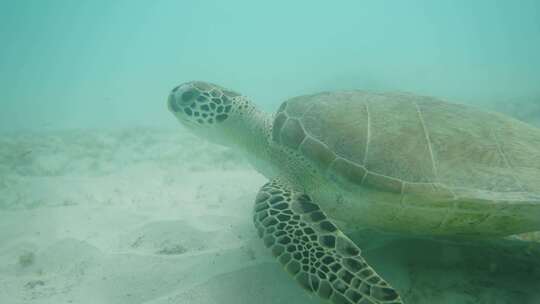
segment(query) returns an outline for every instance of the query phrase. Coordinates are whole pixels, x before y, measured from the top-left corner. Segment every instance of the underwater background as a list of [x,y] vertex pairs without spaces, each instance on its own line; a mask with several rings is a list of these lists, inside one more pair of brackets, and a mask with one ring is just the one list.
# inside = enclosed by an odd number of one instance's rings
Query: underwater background
[[505,1],[266,1],[111,1],[23,0],[19,1],[0,1],[0,99],[2,103],[0,130],[11,130],[77,127],[112,127],[138,125],[174,126],[175,122],[163,107],[169,89],[180,83],[191,80],[211,81],[236,90],[251,97],[266,109],[274,110],[284,98],[318,91],[351,88],[410,91],[447,98],[454,101],[494,103],[516,101],[539,102],[540,88],[540,2],[533,0]]
[[[355,89],[414,92],[504,113],[540,127],[540,0],[444,1],[136,1],[0,0],[0,303],[260,303],[320,303],[306,293],[283,271],[257,237],[251,222],[253,199],[265,180],[236,152],[204,141],[187,132],[165,108],[169,91],[180,83],[196,79],[216,83],[248,96],[265,111],[275,111],[282,101],[293,96],[330,90]],[[540,303],[540,250],[536,242],[521,242],[458,244],[363,235],[354,239],[362,242],[365,256],[402,294],[406,303]]]

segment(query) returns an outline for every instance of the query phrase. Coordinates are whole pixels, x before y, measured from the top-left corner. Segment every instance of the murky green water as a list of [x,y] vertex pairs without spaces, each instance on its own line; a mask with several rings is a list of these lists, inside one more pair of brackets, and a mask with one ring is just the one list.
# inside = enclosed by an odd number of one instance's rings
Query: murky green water
[[[104,1],[28,0],[15,2],[0,0],[0,303],[268,303],[320,303],[319,299],[304,292],[280,267],[256,235],[251,221],[253,200],[266,178],[256,172],[238,152],[206,142],[187,132],[166,109],[168,92],[180,83],[192,80],[210,81],[245,94],[266,111],[273,113],[286,98],[315,92],[353,89],[414,92],[503,113],[540,128],[540,2],[536,1],[235,1]],[[400,291],[406,304],[437,303],[540,303],[540,247],[535,233],[528,240],[448,241],[393,237],[369,232],[350,235],[363,248],[366,259]]]

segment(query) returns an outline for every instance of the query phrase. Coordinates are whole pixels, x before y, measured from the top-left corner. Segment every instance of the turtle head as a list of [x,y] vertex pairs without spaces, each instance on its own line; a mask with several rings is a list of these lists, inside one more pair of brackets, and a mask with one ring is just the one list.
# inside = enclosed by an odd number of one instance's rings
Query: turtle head
[[174,88],[170,93],[168,99],[168,108],[183,125],[198,135],[206,138],[218,143],[228,145],[231,139],[235,137],[238,127],[242,128],[241,123],[245,121],[244,117],[254,110],[254,106],[245,96],[214,84],[197,81],[192,81],[180,85]]

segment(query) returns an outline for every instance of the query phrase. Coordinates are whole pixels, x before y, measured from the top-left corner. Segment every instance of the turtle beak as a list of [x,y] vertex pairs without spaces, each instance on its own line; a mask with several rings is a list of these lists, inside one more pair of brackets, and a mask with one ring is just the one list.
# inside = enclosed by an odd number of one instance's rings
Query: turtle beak
[[181,109],[177,106],[176,101],[172,93],[168,95],[167,106],[170,112],[176,113],[180,111]]

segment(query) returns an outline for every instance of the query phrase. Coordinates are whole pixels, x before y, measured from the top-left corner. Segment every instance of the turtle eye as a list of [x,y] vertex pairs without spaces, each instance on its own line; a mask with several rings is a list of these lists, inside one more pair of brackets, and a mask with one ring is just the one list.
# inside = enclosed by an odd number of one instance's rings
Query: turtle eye
[[199,92],[194,89],[189,89],[182,93],[180,97],[181,102],[184,103],[188,104],[192,102],[192,100],[198,97],[199,96]]
[[220,90],[216,88],[212,88],[208,90],[202,91],[193,86],[186,86],[184,87],[177,87],[173,89],[169,97],[169,106],[172,111],[179,114],[192,121],[202,125],[205,124],[212,124],[222,122],[228,118],[232,108],[232,100]]

